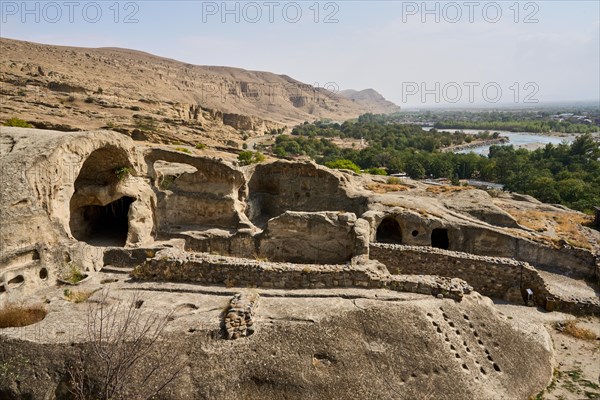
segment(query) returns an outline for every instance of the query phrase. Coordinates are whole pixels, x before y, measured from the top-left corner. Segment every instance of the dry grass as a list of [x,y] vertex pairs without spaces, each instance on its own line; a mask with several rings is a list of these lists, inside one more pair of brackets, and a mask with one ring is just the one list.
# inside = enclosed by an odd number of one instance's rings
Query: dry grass
[[81,303],[87,300],[91,295],[97,291],[98,290],[75,290],[65,289],[64,291],[64,295],[67,300],[74,303]]
[[560,239],[564,240],[571,246],[587,249],[592,249],[592,245],[587,236],[581,231],[581,226],[590,223],[592,217],[585,214],[566,212],[527,210],[519,210],[514,208],[502,207],[503,209],[514,217],[520,225],[539,232],[554,231],[554,241],[556,245]]
[[578,320],[574,319],[570,319],[559,323],[556,325],[558,330],[567,335],[574,337],[578,339],[589,340],[594,340],[598,339],[597,335],[589,329],[582,327],[578,325]]
[[26,307],[9,304],[0,310],[0,328],[17,327],[21,327],[31,325],[44,319],[47,313],[47,311],[41,306],[30,306]]
[[426,192],[431,193],[437,194],[444,193],[450,193],[473,189],[473,187],[469,186],[431,186],[426,189]]
[[366,186],[367,189],[380,194],[391,192],[394,192],[405,191],[409,190],[409,187],[404,185],[398,184],[390,184],[376,183],[374,184],[370,184]]

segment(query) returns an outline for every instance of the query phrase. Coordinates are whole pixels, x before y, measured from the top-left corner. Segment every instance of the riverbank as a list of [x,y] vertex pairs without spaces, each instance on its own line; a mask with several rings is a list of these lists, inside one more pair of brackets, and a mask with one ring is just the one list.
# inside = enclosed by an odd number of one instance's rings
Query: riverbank
[[494,145],[506,144],[510,142],[510,138],[502,136],[494,139],[489,139],[476,141],[459,145],[451,146],[447,147],[442,150],[444,152],[457,152],[466,150]]

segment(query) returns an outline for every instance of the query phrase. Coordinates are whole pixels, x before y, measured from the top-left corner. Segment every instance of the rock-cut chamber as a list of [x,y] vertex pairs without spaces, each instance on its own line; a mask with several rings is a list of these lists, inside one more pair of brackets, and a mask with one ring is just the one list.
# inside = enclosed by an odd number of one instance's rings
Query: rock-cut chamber
[[129,215],[130,205],[136,200],[119,191],[119,181],[118,170],[133,169],[124,149],[113,146],[106,146],[91,153],[84,163],[74,184],[75,190],[70,203],[70,225],[71,233],[75,239],[94,245],[107,246],[124,246],[127,240],[129,225]]

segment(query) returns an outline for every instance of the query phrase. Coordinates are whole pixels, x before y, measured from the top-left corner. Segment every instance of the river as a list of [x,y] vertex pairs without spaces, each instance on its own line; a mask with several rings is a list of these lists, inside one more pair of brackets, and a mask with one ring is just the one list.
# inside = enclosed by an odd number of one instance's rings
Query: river
[[[559,144],[564,141],[571,143],[575,138],[575,136],[571,134],[564,134],[564,136],[549,136],[541,134],[537,134],[528,132],[514,132],[491,130],[490,133],[499,132],[501,136],[508,137],[510,141],[502,145],[514,145],[515,148],[525,148],[532,150],[543,147],[549,143],[555,144]],[[490,145],[485,145],[456,151],[456,153],[464,154],[472,152],[481,155],[488,156]],[[465,133],[475,135],[482,131],[482,130],[459,129]],[[453,132],[458,129],[440,129],[440,130]],[[423,130],[430,130],[432,127],[424,127]]]

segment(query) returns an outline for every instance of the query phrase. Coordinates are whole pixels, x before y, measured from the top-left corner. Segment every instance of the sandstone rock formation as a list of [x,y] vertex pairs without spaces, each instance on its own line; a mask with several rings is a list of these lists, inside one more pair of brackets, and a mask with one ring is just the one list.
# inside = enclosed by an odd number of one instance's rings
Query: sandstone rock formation
[[[36,362],[15,366],[19,376],[36,376],[44,383],[1,381],[0,395],[46,398],[64,389],[68,365],[88,344],[84,334],[85,307],[66,302],[56,279],[68,268],[76,268],[90,277],[84,285],[92,292],[111,284],[116,303],[133,289],[148,294],[139,306],[147,313],[172,312],[167,343],[179,349],[187,365],[184,379],[166,393],[164,398],[323,398],[426,398],[529,398],[544,387],[552,375],[552,346],[537,327],[518,326],[497,313],[487,296],[520,304],[531,302],[545,308],[587,315],[600,312],[596,288],[584,281],[598,275],[598,232],[579,225],[568,225],[572,235],[556,241],[563,219],[574,221],[578,213],[507,194],[491,195],[473,188],[434,187],[412,181],[400,192],[375,193],[368,188],[385,184],[382,178],[330,170],[309,162],[274,161],[251,166],[167,146],[141,145],[121,134],[109,131],[68,132],[2,127],[0,131],[0,251],[0,303],[47,300],[48,317],[34,326],[46,332],[44,338],[25,339],[28,330],[3,329],[0,362],[11,364],[22,354]],[[551,229],[534,228],[533,220],[523,218],[534,210],[553,214]],[[71,333],[61,337],[67,320]],[[230,343],[221,338],[240,338]]]

